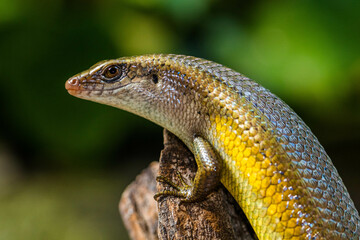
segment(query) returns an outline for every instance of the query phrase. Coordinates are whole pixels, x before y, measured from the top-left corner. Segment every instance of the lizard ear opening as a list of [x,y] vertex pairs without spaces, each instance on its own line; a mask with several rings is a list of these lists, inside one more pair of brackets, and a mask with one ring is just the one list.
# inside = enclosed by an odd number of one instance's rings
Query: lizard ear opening
[[158,77],[158,75],[156,74],[152,74],[152,80],[154,84],[157,84],[159,80]]

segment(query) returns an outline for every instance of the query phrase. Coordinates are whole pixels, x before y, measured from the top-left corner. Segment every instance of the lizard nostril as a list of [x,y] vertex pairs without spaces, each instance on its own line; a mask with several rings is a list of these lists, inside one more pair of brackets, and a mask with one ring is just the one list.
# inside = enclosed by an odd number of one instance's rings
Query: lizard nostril
[[78,79],[77,78],[73,78],[69,80],[68,79],[69,84],[73,85],[77,85],[78,83]]

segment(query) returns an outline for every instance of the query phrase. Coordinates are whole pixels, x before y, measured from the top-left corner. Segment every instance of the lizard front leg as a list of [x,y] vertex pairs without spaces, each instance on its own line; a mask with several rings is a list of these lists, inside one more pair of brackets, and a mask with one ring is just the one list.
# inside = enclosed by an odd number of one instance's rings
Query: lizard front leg
[[193,142],[194,146],[194,152],[195,158],[198,168],[196,175],[194,179],[191,184],[186,184],[180,174],[178,174],[182,184],[182,186],[177,185],[167,178],[163,176],[158,176],[157,181],[161,182],[166,183],[173,187],[176,190],[166,190],[159,192],[154,195],[154,198],[157,199],[162,196],[175,196],[180,197],[182,202],[192,202],[200,200],[204,198],[219,184],[222,164],[220,158],[211,145],[208,141],[201,137],[196,137]]

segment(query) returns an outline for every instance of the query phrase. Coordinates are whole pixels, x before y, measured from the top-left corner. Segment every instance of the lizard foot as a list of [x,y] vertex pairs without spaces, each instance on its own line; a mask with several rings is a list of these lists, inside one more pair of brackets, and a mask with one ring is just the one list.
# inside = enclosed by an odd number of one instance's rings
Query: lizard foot
[[161,191],[157,193],[154,195],[154,199],[157,201],[160,197],[165,196],[172,196],[179,197],[181,198],[181,202],[190,202],[192,201],[193,191],[193,185],[190,185],[185,182],[183,178],[179,172],[177,172],[177,174],[181,182],[182,186],[180,186],[169,179],[163,176],[157,176],[156,180],[159,182],[165,183],[169,185],[175,189],[176,190],[167,190]]

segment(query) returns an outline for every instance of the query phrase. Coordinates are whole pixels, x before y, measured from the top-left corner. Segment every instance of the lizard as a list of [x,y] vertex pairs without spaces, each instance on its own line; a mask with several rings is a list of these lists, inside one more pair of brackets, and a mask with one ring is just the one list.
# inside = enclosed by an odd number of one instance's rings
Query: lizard
[[310,129],[290,107],[274,94],[251,79],[223,65],[207,60],[190,56],[167,54],[154,54],[101,61],[90,68],[68,79],[64,85],[71,95],[84,99],[120,108],[145,118],[169,130],[182,140],[194,155],[198,168],[192,184],[179,186],[163,176],[158,176],[157,181],[169,184],[174,190],[166,190],[156,193],[155,198],[163,196],[178,196],[184,202],[201,201],[221,182],[230,192],[243,210],[259,239],[360,239],[360,217],[342,180],[328,155]]

